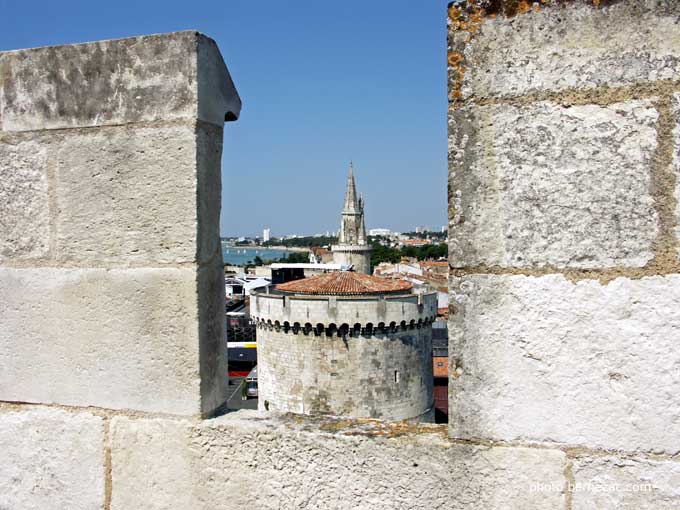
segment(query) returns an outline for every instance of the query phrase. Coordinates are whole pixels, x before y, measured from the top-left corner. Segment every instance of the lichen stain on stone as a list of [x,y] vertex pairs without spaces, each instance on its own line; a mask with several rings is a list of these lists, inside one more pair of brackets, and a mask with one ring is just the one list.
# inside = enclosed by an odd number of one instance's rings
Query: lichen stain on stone
[[532,12],[539,12],[542,6],[556,6],[574,3],[590,4],[597,8],[604,4],[611,4],[620,0],[494,0],[467,0],[449,4],[448,9],[449,18],[453,29],[467,31],[471,28],[475,31],[484,18],[493,18],[502,15],[508,18]]
[[462,98],[462,91],[461,91],[466,69],[464,62],[465,58],[462,53],[455,51],[449,53],[447,58],[451,73],[453,74],[454,78],[451,94],[450,93],[452,99],[458,99]]
[[334,419],[331,418],[319,425],[319,430],[332,433],[337,433],[349,436],[360,436],[393,438],[426,433],[436,434],[440,434],[446,437],[447,433],[446,426],[427,424],[405,420],[397,422],[387,422],[376,419],[367,418],[345,419],[338,418]]

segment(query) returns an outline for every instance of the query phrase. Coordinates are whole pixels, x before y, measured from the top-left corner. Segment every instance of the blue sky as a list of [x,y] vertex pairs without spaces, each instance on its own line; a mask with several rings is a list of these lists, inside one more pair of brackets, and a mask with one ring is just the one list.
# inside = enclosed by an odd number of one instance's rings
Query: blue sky
[[282,1],[252,0],[134,2],[40,1],[0,0],[0,50],[96,40],[189,29],[196,29],[216,39],[244,103],[240,120],[226,125],[223,164],[222,234],[255,235],[268,225],[274,234],[308,234],[337,229],[349,159],[353,159],[358,189],[365,194],[367,228],[384,227],[404,231],[423,224],[436,228],[446,223],[446,0],[344,0],[338,3],[319,0]]

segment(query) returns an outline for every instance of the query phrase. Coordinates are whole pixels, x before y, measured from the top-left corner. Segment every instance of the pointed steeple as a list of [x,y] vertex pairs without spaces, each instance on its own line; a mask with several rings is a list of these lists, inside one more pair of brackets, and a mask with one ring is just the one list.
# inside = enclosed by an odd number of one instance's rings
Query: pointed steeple
[[345,199],[344,203],[343,212],[357,212],[357,201],[355,185],[353,173],[353,166],[352,161],[350,161],[349,172],[346,189]]
[[341,221],[338,238],[338,244],[332,246],[333,260],[337,263],[352,266],[356,271],[369,274],[371,269],[370,262],[371,247],[367,244],[364,215],[364,204],[363,195],[357,196],[353,172],[353,165],[351,160],[349,170],[343,209],[341,215]]

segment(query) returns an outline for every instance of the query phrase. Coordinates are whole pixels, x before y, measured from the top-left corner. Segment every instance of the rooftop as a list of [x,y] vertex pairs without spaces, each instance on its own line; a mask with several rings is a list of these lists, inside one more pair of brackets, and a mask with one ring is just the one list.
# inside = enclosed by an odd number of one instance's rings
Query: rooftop
[[344,272],[333,272],[293,281],[277,285],[276,290],[293,293],[302,294],[325,295],[350,295],[385,294],[411,291],[412,284],[402,280],[396,280],[372,276],[361,273],[342,271]]

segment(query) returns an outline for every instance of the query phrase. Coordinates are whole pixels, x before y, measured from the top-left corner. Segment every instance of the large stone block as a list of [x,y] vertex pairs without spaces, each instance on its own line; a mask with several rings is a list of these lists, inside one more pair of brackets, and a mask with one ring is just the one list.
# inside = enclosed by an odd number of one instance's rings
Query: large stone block
[[507,267],[536,267],[546,265],[576,268],[599,268],[613,266],[643,266],[653,257],[652,246],[657,234],[657,215],[650,189],[652,162],[657,144],[656,129],[658,114],[649,101],[637,100],[605,106],[591,105],[566,106],[545,102],[524,106],[499,105],[456,109],[449,120],[450,222],[450,263],[456,267],[483,265]]
[[112,510],[147,508],[226,509],[249,507],[265,510],[282,508],[367,509],[375,510],[451,508],[470,509],[503,509],[510,508],[551,509],[564,507],[564,495],[561,491],[539,492],[531,490],[536,482],[558,486],[564,485],[565,454],[561,451],[526,448],[496,448],[451,444],[438,434],[391,433],[389,428],[372,433],[359,429],[333,433],[317,430],[342,428],[335,424],[300,424],[287,418],[258,419],[254,413],[240,413],[198,423],[155,419],[114,418],[111,425],[112,479]]
[[197,210],[198,225],[196,237],[197,250],[201,261],[206,261],[218,258],[222,262],[222,255],[220,235],[220,219],[222,190],[221,181],[221,162],[223,142],[223,129],[209,124],[199,123],[196,130],[196,168]]
[[595,508],[603,510],[667,510],[680,508],[680,461],[620,457],[611,455],[596,456],[585,456],[574,459],[572,467],[575,483],[572,506],[573,510],[589,510]]
[[18,269],[0,268],[0,400],[37,402],[194,415],[212,410],[208,396],[225,391],[220,388],[212,390],[210,384],[221,385],[225,382],[216,378],[201,383],[199,351],[207,340],[199,331],[203,324],[199,318],[197,273],[195,268],[138,269],[68,269],[50,268]]
[[85,510],[102,509],[104,505],[104,441],[103,419],[88,413],[74,414],[55,409],[39,408],[23,411],[9,411],[5,408],[0,408],[0,509],[40,510],[60,508],[74,510]]
[[[121,127],[91,130],[86,133],[45,138],[56,162],[57,239],[56,244],[58,260],[92,263],[109,262],[138,263],[177,263],[205,260],[214,256],[215,248],[209,244],[219,243],[219,235],[211,227],[209,232],[201,232],[205,221],[219,218],[219,209],[199,210],[200,204],[210,187],[204,183],[199,191],[199,181],[209,181],[219,189],[219,160],[215,169],[205,165],[197,166],[197,136],[195,127],[191,124],[160,128],[141,128]],[[207,246],[209,253],[201,251]],[[199,238],[205,238],[199,246]],[[210,176],[199,175],[208,172]]]
[[675,230],[675,235],[677,242],[678,240],[677,254],[678,259],[680,259],[680,93],[675,93],[673,100],[673,112],[675,116],[675,125],[673,133],[673,140],[674,144],[673,153],[673,171],[675,179],[675,217],[676,221]]
[[49,218],[48,178],[46,148],[30,140],[12,140],[0,136],[0,260],[36,258],[43,256],[48,252],[50,235]]
[[215,42],[195,31],[182,32],[72,45],[37,48],[0,53],[0,128],[9,131],[17,131],[109,125],[162,120],[199,119],[221,126],[225,119],[238,118],[241,103]]
[[450,342],[450,432],[453,437],[564,443],[600,448],[677,454],[680,448],[676,439],[680,434],[680,355],[677,345],[680,329],[680,275],[660,276],[638,279],[618,278],[605,285],[589,279],[573,283],[558,275],[540,277],[477,275],[451,280],[451,299],[454,309],[449,322]]
[[209,413],[222,405],[228,398],[228,364],[225,337],[225,296],[224,273],[221,254],[211,263],[199,268],[197,276],[198,335],[200,374],[200,388],[202,412]]
[[546,7],[533,2],[539,12],[531,12],[510,18],[502,16],[487,17],[462,26],[468,30],[452,30],[461,27],[454,22],[450,24],[451,51],[463,52],[465,59],[462,65],[449,66],[450,91],[455,90],[460,80],[460,70],[464,72],[461,91],[463,99],[522,95],[533,92],[555,91],[573,88],[588,89],[633,85],[661,80],[675,80],[680,70],[680,33],[677,28],[677,19],[680,14],[680,5],[674,0],[641,0],[617,2],[598,8],[583,3],[567,6]]

